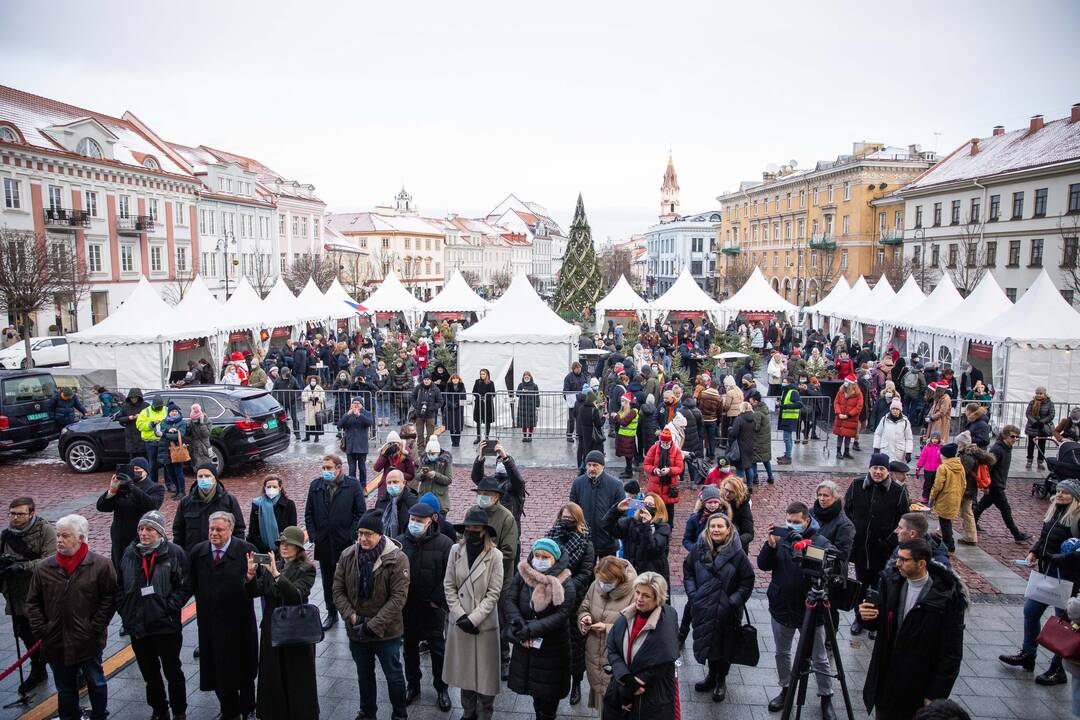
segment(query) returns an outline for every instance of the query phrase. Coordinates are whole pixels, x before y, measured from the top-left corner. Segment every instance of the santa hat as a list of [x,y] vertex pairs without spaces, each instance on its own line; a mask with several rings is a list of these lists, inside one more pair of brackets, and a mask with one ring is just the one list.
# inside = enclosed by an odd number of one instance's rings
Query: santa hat
[[847,384],[852,384],[857,382],[857,377],[853,374],[849,374],[845,376],[844,381]]
[[634,395],[629,392],[627,392],[622,395],[622,399],[627,400],[628,400],[633,404],[634,399]]
[[244,359],[243,355],[238,351],[232,353],[230,357],[231,361],[238,361],[242,362]]

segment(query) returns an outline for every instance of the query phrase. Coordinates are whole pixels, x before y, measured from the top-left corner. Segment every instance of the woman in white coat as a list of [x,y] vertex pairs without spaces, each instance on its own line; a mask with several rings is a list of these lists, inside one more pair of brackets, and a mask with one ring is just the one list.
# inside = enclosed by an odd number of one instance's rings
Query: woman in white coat
[[913,451],[913,433],[910,421],[904,414],[901,400],[897,395],[891,402],[889,411],[879,422],[874,435],[874,452],[881,452],[887,454],[891,460],[910,462]]
[[305,411],[305,433],[304,442],[314,439],[318,441],[323,431],[323,425],[325,421],[325,412],[326,395],[316,376],[311,376],[301,394],[301,401]]
[[499,622],[497,608],[502,587],[503,571],[503,554],[494,543],[496,532],[483,508],[473,507],[467,513],[463,523],[454,526],[463,539],[452,547],[444,580],[444,590],[449,611],[443,677],[444,682],[460,689],[463,717],[487,720],[492,718],[494,698],[499,692],[501,663]]

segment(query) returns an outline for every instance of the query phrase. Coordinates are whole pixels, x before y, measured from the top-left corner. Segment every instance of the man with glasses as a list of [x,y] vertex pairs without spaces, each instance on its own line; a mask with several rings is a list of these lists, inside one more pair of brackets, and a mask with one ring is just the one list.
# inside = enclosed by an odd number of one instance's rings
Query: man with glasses
[[1030,535],[1021,531],[1015,523],[1006,493],[1006,485],[1011,464],[1011,457],[1013,446],[1020,436],[1020,429],[1014,425],[1006,425],[989,451],[995,458],[995,462],[989,467],[990,485],[974,508],[974,516],[977,525],[981,514],[991,506],[996,506],[999,510],[1006,526],[1017,543],[1023,544],[1031,539]]
[[[35,641],[25,610],[25,602],[33,570],[44,559],[53,555],[56,547],[56,533],[51,524],[35,514],[35,503],[31,497],[17,497],[9,503],[9,526],[0,533],[0,584],[6,603],[6,613],[12,617],[13,630],[25,646],[21,649],[25,652]],[[30,673],[20,685],[17,692],[24,695],[46,679],[45,665],[39,652],[31,657]]]

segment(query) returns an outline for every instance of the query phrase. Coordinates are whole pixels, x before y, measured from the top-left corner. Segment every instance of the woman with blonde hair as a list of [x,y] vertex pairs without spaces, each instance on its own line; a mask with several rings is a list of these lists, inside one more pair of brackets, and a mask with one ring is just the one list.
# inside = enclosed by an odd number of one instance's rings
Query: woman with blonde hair
[[590,585],[578,610],[576,621],[578,630],[585,639],[585,660],[590,689],[587,706],[598,711],[600,718],[603,718],[603,698],[612,677],[603,669],[607,664],[607,640],[610,629],[630,602],[630,597],[637,574],[634,568],[627,560],[613,556],[606,556],[597,563],[595,570],[595,579]]
[[[604,524],[610,536],[623,541],[623,556],[640,572],[652,571],[660,574],[666,581],[669,573],[668,551],[671,532],[666,506],[662,498],[651,491],[638,503],[628,498],[613,506],[604,517]],[[633,502],[635,511],[629,513]]]
[[732,475],[722,481],[720,488],[721,497],[731,508],[730,517],[739,536],[744,552],[749,552],[751,543],[755,536],[750,494],[744,481],[736,475]]

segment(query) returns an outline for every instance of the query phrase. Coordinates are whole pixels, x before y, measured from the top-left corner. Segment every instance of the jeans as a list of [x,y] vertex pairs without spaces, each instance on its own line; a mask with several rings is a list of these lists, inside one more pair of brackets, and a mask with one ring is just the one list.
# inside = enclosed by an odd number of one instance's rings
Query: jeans
[[939,517],[939,525],[943,542],[949,552],[955,552],[955,542],[953,534],[953,520]]
[[59,720],[80,720],[81,716],[77,683],[77,676],[80,669],[87,684],[88,696],[91,703],[91,719],[100,720],[108,717],[107,701],[108,695],[106,682],[103,672],[101,655],[73,666],[50,663],[58,698]]
[[350,651],[357,669],[361,711],[372,716],[377,716],[377,689],[375,675],[375,664],[376,658],[382,667],[389,693],[393,718],[407,718],[406,697],[406,688],[401,659],[402,637],[390,640],[366,642],[349,641]]
[[169,463],[164,465],[164,477],[166,490],[172,489],[175,493],[184,494],[184,476],[182,463]]
[[[771,622],[776,646],[775,658],[779,683],[782,688],[791,687],[792,663],[792,643],[799,628],[789,628],[772,619]],[[815,631],[811,655],[811,666],[815,674],[818,696],[832,696],[831,679],[831,669],[825,647],[823,626],[818,626]]]
[[[773,478],[773,472],[771,464],[771,461],[763,461],[762,463],[765,469],[766,475],[770,482]],[[755,466],[755,478],[757,477],[756,468],[756,463]]]
[[[1023,606],[1024,634],[1022,648],[1025,652],[1035,655],[1038,648],[1036,639],[1042,628],[1042,617],[1049,605],[1036,600],[1026,599]],[[1051,668],[1061,667],[1062,661],[1060,656],[1054,655],[1051,664]],[[1061,609],[1055,609],[1055,614],[1059,617],[1066,618],[1066,612]]]
[[389,418],[390,408],[388,399],[381,394],[376,397],[376,408],[377,418]]
[[[432,685],[437,691],[446,690],[449,686],[442,680],[445,651],[445,639],[441,631],[437,633],[426,633],[411,631],[406,626],[403,651],[406,683],[409,688],[419,688],[422,676],[420,661],[419,643],[427,640],[432,670]],[[432,609],[432,613],[438,612]]]
[[744,470],[742,476],[748,489],[752,490],[755,481],[757,477],[757,466],[755,462],[754,464]]
[[348,474],[357,479],[361,487],[366,486],[366,453],[347,453],[348,470]]
[[785,451],[784,456],[789,459],[791,458],[793,449],[793,433],[789,430],[782,431]]
[[160,482],[159,470],[161,466],[158,463],[157,457],[158,453],[158,447],[159,443],[156,441],[145,441],[146,454],[150,467],[148,475],[155,483]]
[[575,438],[576,434],[576,421],[574,409],[570,409],[567,415],[566,436],[569,440]]
[[1043,463],[1046,457],[1046,438],[1042,437],[1038,439],[1030,435],[1026,437],[1028,441],[1026,453],[1026,459],[1027,463],[1031,463],[1035,454],[1036,446],[1038,450],[1038,462]]
[[336,572],[337,563],[340,556],[340,551],[329,557],[316,555],[319,565],[319,571],[323,592],[324,600],[328,614],[335,616],[337,615],[337,610],[333,600],[333,579]]
[[[147,703],[156,714],[167,717],[170,706],[173,714],[185,713],[187,708],[186,693],[186,682],[180,657],[183,636],[178,632],[173,634],[157,635],[140,638],[132,638],[131,643],[140,672],[146,684],[146,695]],[[166,688],[162,678],[162,669],[168,685],[168,699],[166,695]]]

